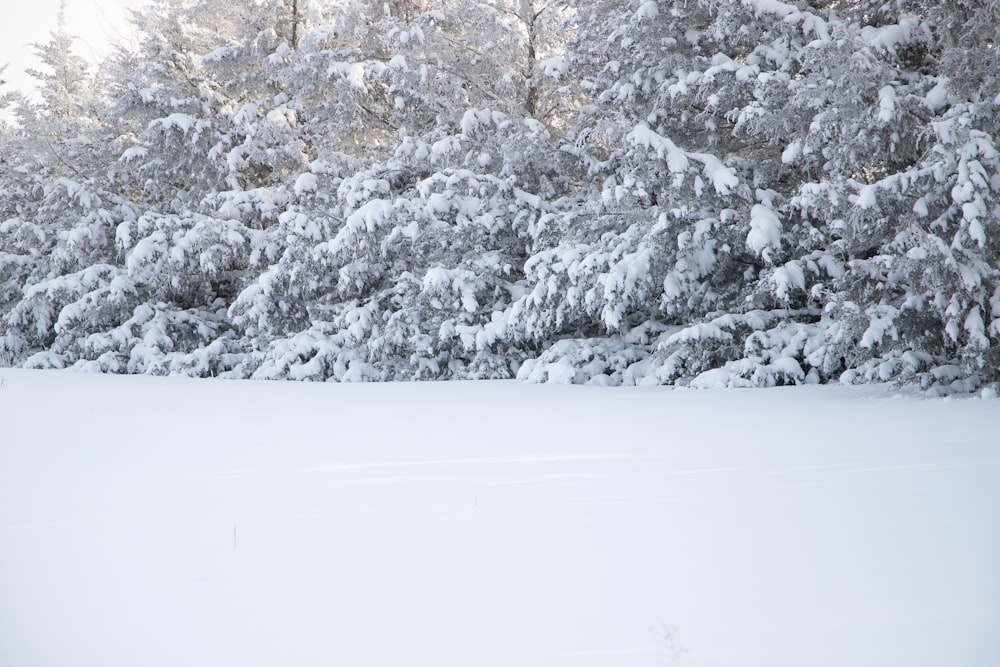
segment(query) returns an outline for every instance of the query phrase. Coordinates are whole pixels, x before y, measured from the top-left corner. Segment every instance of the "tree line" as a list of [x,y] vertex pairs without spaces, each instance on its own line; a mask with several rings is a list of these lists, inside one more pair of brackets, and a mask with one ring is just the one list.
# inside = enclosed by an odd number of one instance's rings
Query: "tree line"
[[1000,2],[905,0],[345,0],[157,0],[133,13],[134,38],[93,70],[75,52],[63,22],[37,47],[39,100],[9,91],[0,98],[16,119],[0,129],[0,364],[110,372],[346,381],[517,377],[531,381],[719,386],[898,381],[943,391],[974,391],[1000,381],[1000,162],[996,146],[1000,100]]

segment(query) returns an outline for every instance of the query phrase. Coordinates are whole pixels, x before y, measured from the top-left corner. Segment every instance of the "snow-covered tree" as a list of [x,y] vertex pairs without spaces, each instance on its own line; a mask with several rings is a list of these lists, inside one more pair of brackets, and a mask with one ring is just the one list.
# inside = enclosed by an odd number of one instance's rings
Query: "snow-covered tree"
[[523,356],[507,325],[506,308],[523,292],[522,271],[530,229],[544,212],[558,185],[558,161],[544,126],[532,119],[518,120],[487,109],[468,110],[456,131],[439,131],[418,139],[404,138],[392,158],[345,179],[340,186],[332,220],[312,226],[307,219],[295,220],[299,241],[238,298],[231,311],[234,321],[261,346],[253,361],[257,377],[363,379],[419,379],[512,376]]
[[[966,352],[965,318],[976,332],[994,283],[996,257],[984,231],[992,194],[982,175],[991,174],[991,137],[960,130],[970,117],[949,95],[945,72],[933,72],[934,54],[948,47],[937,36],[933,15],[907,15],[888,3],[727,0],[698,3],[647,2],[596,4],[581,14],[575,58],[580,86],[597,100],[585,110],[570,149],[585,161],[602,200],[588,219],[592,233],[575,232],[570,248],[560,241],[528,265],[543,270],[537,284],[563,286],[528,299],[520,312],[532,322],[573,323],[571,329],[604,335],[639,325],[645,339],[656,324],[686,326],[645,345],[654,358],[636,365],[632,379],[659,381],[700,381],[767,384],[838,378],[845,369],[858,368],[847,377],[949,379],[980,374],[993,363],[981,351],[997,343],[977,337],[978,354]],[[928,253],[951,247],[932,279],[925,272],[922,287],[901,284],[918,276],[897,271],[924,253],[900,242],[913,236],[909,221],[926,210],[920,196],[936,189],[951,219],[971,216]],[[963,275],[971,295],[952,305],[925,308],[933,282],[950,297]],[[914,331],[904,334],[888,324],[906,307],[915,313],[902,318]],[[951,236],[965,226],[983,243],[970,244]],[[927,138],[936,134],[948,144],[928,151]],[[586,359],[561,345],[562,361]],[[976,363],[955,363],[971,355]],[[933,213],[932,224],[946,224]]]

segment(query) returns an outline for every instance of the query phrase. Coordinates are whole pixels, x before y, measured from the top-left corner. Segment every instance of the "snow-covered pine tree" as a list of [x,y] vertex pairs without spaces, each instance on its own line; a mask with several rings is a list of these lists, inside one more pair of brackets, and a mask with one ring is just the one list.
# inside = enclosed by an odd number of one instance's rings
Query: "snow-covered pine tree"
[[[210,152],[230,126],[214,81],[203,76],[200,49],[217,45],[215,33],[206,37],[212,15],[202,13],[207,4],[169,0],[135,16],[148,24],[147,39],[137,54],[120,53],[103,73],[110,90],[100,121],[74,139],[99,147],[86,154],[101,161],[85,171],[67,162],[75,174],[39,173],[22,216],[4,222],[3,232],[47,243],[40,253],[44,260],[25,281],[20,297],[5,315],[4,349],[12,359],[29,366],[79,366],[114,372],[169,372],[214,373],[225,355],[204,352],[208,344],[225,336],[226,297],[236,293],[248,265],[248,238],[256,235],[239,223],[198,214],[199,207],[218,206],[219,190],[226,182],[226,162]],[[36,116],[42,122],[55,114],[60,96],[45,95]]]
[[334,213],[343,223],[332,227],[333,234],[290,248],[281,261],[241,294],[231,311],[234,320],[258,345],[253,358],[255,377],[360,380],[510,377],[521,363],[520,340],[508,331],[506,309],[524,289],[521,279],[528,234],[559,187],[559,161],[545,127],[533,119],[517,120],[487,109],[468,109],[457,129],[400,141],[393,158],[346,178],[340,187]]
[[909,8],[923,14],[904,16],[895,31],[882,30],[883,46],[908,68],[912,81],[907,97],[884,95],[880,101],[880,115],[891,119],[894,126],[916,124],[920,133],[915,158],[899,168],[873,172],[851,201],[848,217],[854,228],[866,230],[867,255],[850,262],[832,312],[851,334],[846,338],[860,364],[847,377],[858,380],[912,379],[926,385],[969,391],[1000,376],[1000,230],[997,225],[998,208],[997,107],[1000,102],[995,48],[1000,8],[996,2],[912,3]]
[[[527,262],[539,272],[535,289],[518,313],[530,323],[550,323],[540,336],[577,331],[629,341],[632,327],[642,332],[632,345],[619,344],[611,380],[740,384],[766,384],[834,379],[850,368],[849,378],[888,379],[918,376],[932,383],[966,377],[970,387],[997,377],[989,323],[997,257],[986,228],[991,223],[993,156],[991,133],[964,130],[971,123],[968,105],[947,97],[947,71],[933,69],[950,38],[940,36],[945,14],[911,3],[912,16],[891,3],[748,0],[679,3],[651,1],[595,4],[581,15],[575,53],[577,79],[597,102],[585,109],[571,148],[588,165],[596,196],[588,197],[590,232],[555,233],[551,247]],[[609,381],[594,358],[594,342],[582,341],[583,354],[562,342],[523,372],[542,380],[548,368],[575,381]],[[951,228],[947,235],[925,233],[927,249],[914,251],[913,217],[929,216],[922,228]],[[909,261],[924,261],[925,253],[941,257],[921,282],[905,268]],[[992,9],[959,2],[954,12],[986,17]],[[921,196],[937,190],[941,210],[927,214]],[[665,324],[685,327],[651,341],[648,334]],[[565,365],[588,368],[566,376]]]
[[[531,117],[546,122],[556,122],[561,108],[560,97],[553,92],[565,69],[563,46],[566,40],[563,29],[572,13],[564,0],[495,0],[473,3],[450,0],[436,3],[402,3],[407,10],[387,16],[386,44],[396,62],[390,68],[391,94],[401,115],[400,122],[415,133],[426,132],[445,123],[458,122],[466,108],[490,108],[512,117]],[[414,5],[421,7],[424,11],[414,11]]]
[[43,349],[52,342],[52,314],[71,297],[72,286],[54,290],[51,302],[29,305],[32,286],[49,281],[73,283],[73,276],[103,265],[113,244],[113,230],[118,213],[115,197],[104,188],[100,178],[108,156],[96,133],[98,92],[86,62],[73,52],[74,37],[66,31],[63,7],[47,42],[34,45],[39,66],[28,71],[37,81],[38,100],[21,93],[13,94],[13,122],[3,131],[4,155],[0,178],[0,280],[0,319],[4,324],[0,336],[0,359],[7,363],[21,363],[30,352]]

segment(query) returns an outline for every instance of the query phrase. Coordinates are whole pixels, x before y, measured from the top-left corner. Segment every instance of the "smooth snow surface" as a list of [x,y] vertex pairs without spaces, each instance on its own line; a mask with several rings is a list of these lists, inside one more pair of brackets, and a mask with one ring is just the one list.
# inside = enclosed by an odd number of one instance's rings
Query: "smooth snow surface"
[[723,667],[996,667],[1000,655],[1000,400],[891,398],[884,389],[833,387],[706,391],[540,386],[512,382],[345,385],[180,380],[2,369],[0,373],[0,665],[11,667],[495,667]]

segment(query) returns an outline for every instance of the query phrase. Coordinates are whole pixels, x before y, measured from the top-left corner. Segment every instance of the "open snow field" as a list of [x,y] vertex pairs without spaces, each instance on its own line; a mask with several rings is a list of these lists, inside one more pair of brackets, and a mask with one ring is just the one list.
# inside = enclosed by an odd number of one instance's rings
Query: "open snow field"
[[820,387],[712,391],[536,386],[510,382],[362,385],[338,385],[182,380],[0,369],[0,665],[7,667],[647,667],[673,665],[696,667],[995,667],[1000,664],[1000,400],[893,398],[881,388]]

